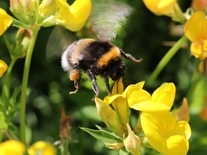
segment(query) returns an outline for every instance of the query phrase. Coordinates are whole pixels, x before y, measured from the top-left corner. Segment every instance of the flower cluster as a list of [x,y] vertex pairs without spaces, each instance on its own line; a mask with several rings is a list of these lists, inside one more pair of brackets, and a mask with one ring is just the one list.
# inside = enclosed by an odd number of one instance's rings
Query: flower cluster
[[90,13],[91,9],[91,1],[89,0],[77,0],[71,5],[68,4],[66,0],[49,0],[51,1],[45,0],[42,1],[36,0],[29,1],[25,0],[10,0],[10,9],[16,18],[18,19],[25,24],[28,25],[38,24],[42,26],[49,26],[58,25],[63,26],[72,31],[76,31],[83,27]]
[[[24,28],[28,32],[32,33],[32,29],[39,29],[40,26],[47,27],[57,25],[64,27],[72,31],[77,31],[81,29],[84,25],[90,14],[92,5],[90,0],[77,0],[71,5],[68,4],[66,0],[45,0],[41,1],[37,0],[10,0],[10,9],[13,14],[16,18],[11,17],[4,9],[0,8],[0,19],[1,17],[0,26],[0,36],[6,31],[11,24],[22,29]],[[24,41],[23,45],[18,46],[18,48],[22,46],[23,49],[18,49],[18,51],[24,51],[21,53],[16,57],[21,57],[26,54],[25,50],[29,47],[28,46],[30,39],[26,39],[22,36],[23,32],[16,35],[21,35]],[[16,54],[14,48],[13,50],[14,55]],[[1,73],[4,72],[1,66]],[[19,30],[21,32],[24,30]],[[2,62],[1,65],[2,67]]]
[[[188,122],[180,120],[176,120],[176,118],[171,111],[175,96],[175,87],[173,83],[164,83],[152,93],[152,95],[143,89],[144,83],[143,81],[133,85],[129,85],[123,92],[123,85],[121,79],[113,86],[113,93],[111,96],[107,96],[102,100],[98,98],[95,98],[96,106],[100,116],[105,124],[117,135],[121,137],[125,135],[123,139],[123,146],[125,146],[126,150],[134,155],[140,155],[140,147],[145,144],[147,140],[151,147],[160,153],[164,155],[169,155],[174,154],[183,155],[187,154],[189,148],[189,144],[188,140],[191,135],[191,130]],[[138,119],[137,123],[134,127],[134,131],[130,128],[129,123],[130,112],[129,108],[134,109],[140,112],[140,115]],[[141,136],[143,131],[145,137]]]
[[190,49],[192,55],[199,59],[204,60],[207,56],[207,42],[206,44],[207,36],[206,23],[207,21],[205,13],[206,7],[207,9],[207,4],[206,0],[193,0],[192,4],[192,8],[185,13],[182,12],[177,1],[178,0],[143,0],[143,1],[147,8],[155,14],[158,15],[166,15],[171,17],[175,20],[183,24],[184,24],[184,32],[186,36],[192,43]]

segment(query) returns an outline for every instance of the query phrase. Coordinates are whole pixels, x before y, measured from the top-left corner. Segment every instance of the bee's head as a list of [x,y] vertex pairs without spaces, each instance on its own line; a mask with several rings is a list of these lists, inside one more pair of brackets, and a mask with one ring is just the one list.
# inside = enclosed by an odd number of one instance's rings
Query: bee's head
[[109,77],[114,81],[118,80],[119,78],[123,77],[124,73],[125,73],[126,67],[122,64],[116,67],[112,68],[109,74]]

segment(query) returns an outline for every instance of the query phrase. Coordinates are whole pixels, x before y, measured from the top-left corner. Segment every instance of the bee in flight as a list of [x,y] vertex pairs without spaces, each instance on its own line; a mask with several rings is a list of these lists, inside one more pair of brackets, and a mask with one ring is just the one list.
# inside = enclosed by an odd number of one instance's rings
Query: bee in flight
[[121,49],[107,41],[99,41],[92,39],[87,38],[89,39],[81,39],[73,43],[66,49],[62,55],[61,63],[64,70],[69,72],[69,76],[70,80],[75,82],[74,83],[75,91],[70,92],[70,94],[73,94],[77,92],[80,87],[81,74],[81,70],[82,71],[86,72],[89,78],[92,83],[92,88],[95,93],[96,96],[98,96],[99,92],[98,86],[96,80],[96,76],[99,75],[103,78],[106,85],[108,95],[110,93],[109,80],[109,76],[114,82],[123,76],[126,68],[124,64],[123,65],[122,57],[129,59],[135,62],[140,62],[141,60],[142,59],[137,60],[131,55],[126,53]]
[[63,70],[69,72],[69,79],[74,82],[75,90],[70,92],[70,94],[74,94],[78,91],[80,87],[81,77],[81,71],[87,73],[89,79],[92,83],[92,88],[95,93],[95,97],[99,95],[99,90],[98,85],[96,81],[96,76],[101,76],[106,84],[106,89],[108,94],[110,94],[109,78],[111,78],[114,82],[120,78],[124,75],[126,68],[123,62],[123,58],[129,59],[136,63],[141,61],[141,59],[136,59],[131,55],[123,51],[123,50],[109,42],[116,37],[116,31],[120,28],[122,23],[125,22],[126,18],[131,12],[131,7],[122,3],[117,2],[109,5],[103,4],[98,6],[94,6],[94,9],[89,20],[92,23],[93,29],[97,36],[101,40],[90,39],[92,38],[81,39],[76,41],[69,45],[63,53],[61,59],[61,63]]

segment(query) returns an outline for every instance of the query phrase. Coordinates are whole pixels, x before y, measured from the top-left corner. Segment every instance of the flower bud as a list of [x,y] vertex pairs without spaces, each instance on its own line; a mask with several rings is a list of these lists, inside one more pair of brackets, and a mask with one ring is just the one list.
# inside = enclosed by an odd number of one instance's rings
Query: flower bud
[[207,5],[207,0],[193,0],[191,5],[194,11],[206,11]]
[[[116,112],[122,125],[125,126],[129,121],[129,108],[126,98],[125,98],[121,96],[119,97],[117,97],[112,103],[112,105]],[[124,86],[122,80],[122,78],[120,79],[116,82],[115,83],[112,90],[112,95],[121,94],[124,92]]]
[[13,46],[13,50],[11,52],[12,57],[17,58],[23,58],[26,54],[30,41],[30,40],[32,36],[32,31],[29,29],[20,28],[17,32],[15,40],[15,45]]
[[189,110],[188,103],[187,99],[185,97],[182,102],[182,104],[180,108],[174,111],[173,112],[174,115],[178,121],[184,120],[185,121],[189,122],[190,118]]
[[116,134],[120,136],[124,135],[123,134],[122,126],[116,113],[110,106],[111,105],[109,105],[102,100],[98,98],[95,98],[96,107],[99,114],[103,122]]
[[104,143],[106,147],[114,150],[118,150],[122,149],[124,145],[122,144],[124,143]]
[[131,153],[133,155],[140,155],[140,147],[141,143],[140,138],[136,135],[135,134],[131,129],[129,125],[127,123],[128,134],[126,138],[124,140],[124,145],[127,151]]
[[13,13],[15,17],[26,24],[31,24],[32,22],[32,24],[36,22],[38,13],[39,1],[40,0],[10,0],[10,9],[12,13]]

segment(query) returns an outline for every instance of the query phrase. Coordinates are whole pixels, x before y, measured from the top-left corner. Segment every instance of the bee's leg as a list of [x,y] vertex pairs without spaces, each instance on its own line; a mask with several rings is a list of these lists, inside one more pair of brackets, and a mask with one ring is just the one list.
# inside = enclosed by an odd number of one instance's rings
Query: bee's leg
[[80,79],[76,80],[74,82],[75,91],[68,92],[70,93],[68,94],[73,94],[77,93],[78,89],[79,91],[80,85]]
[[92,83],[92,88],[95,93],[95,97],[99,95],[99,91],[98,86],[97,84],[95,75],[92,73],[90,69],[87,70],[88,76],[89,78]]
[[131,54],[127,53],[125,53],[121,48],[120,51],[122,55],[123,56],[127,59],[129,59],[137,63],[142,61],[141,57],[140,59],[138,59],[134,58]]
[[103,78],[106,85],[106,87],[108,95],[111,95],[109,81],[109,79],[107,75],[104,75]]

